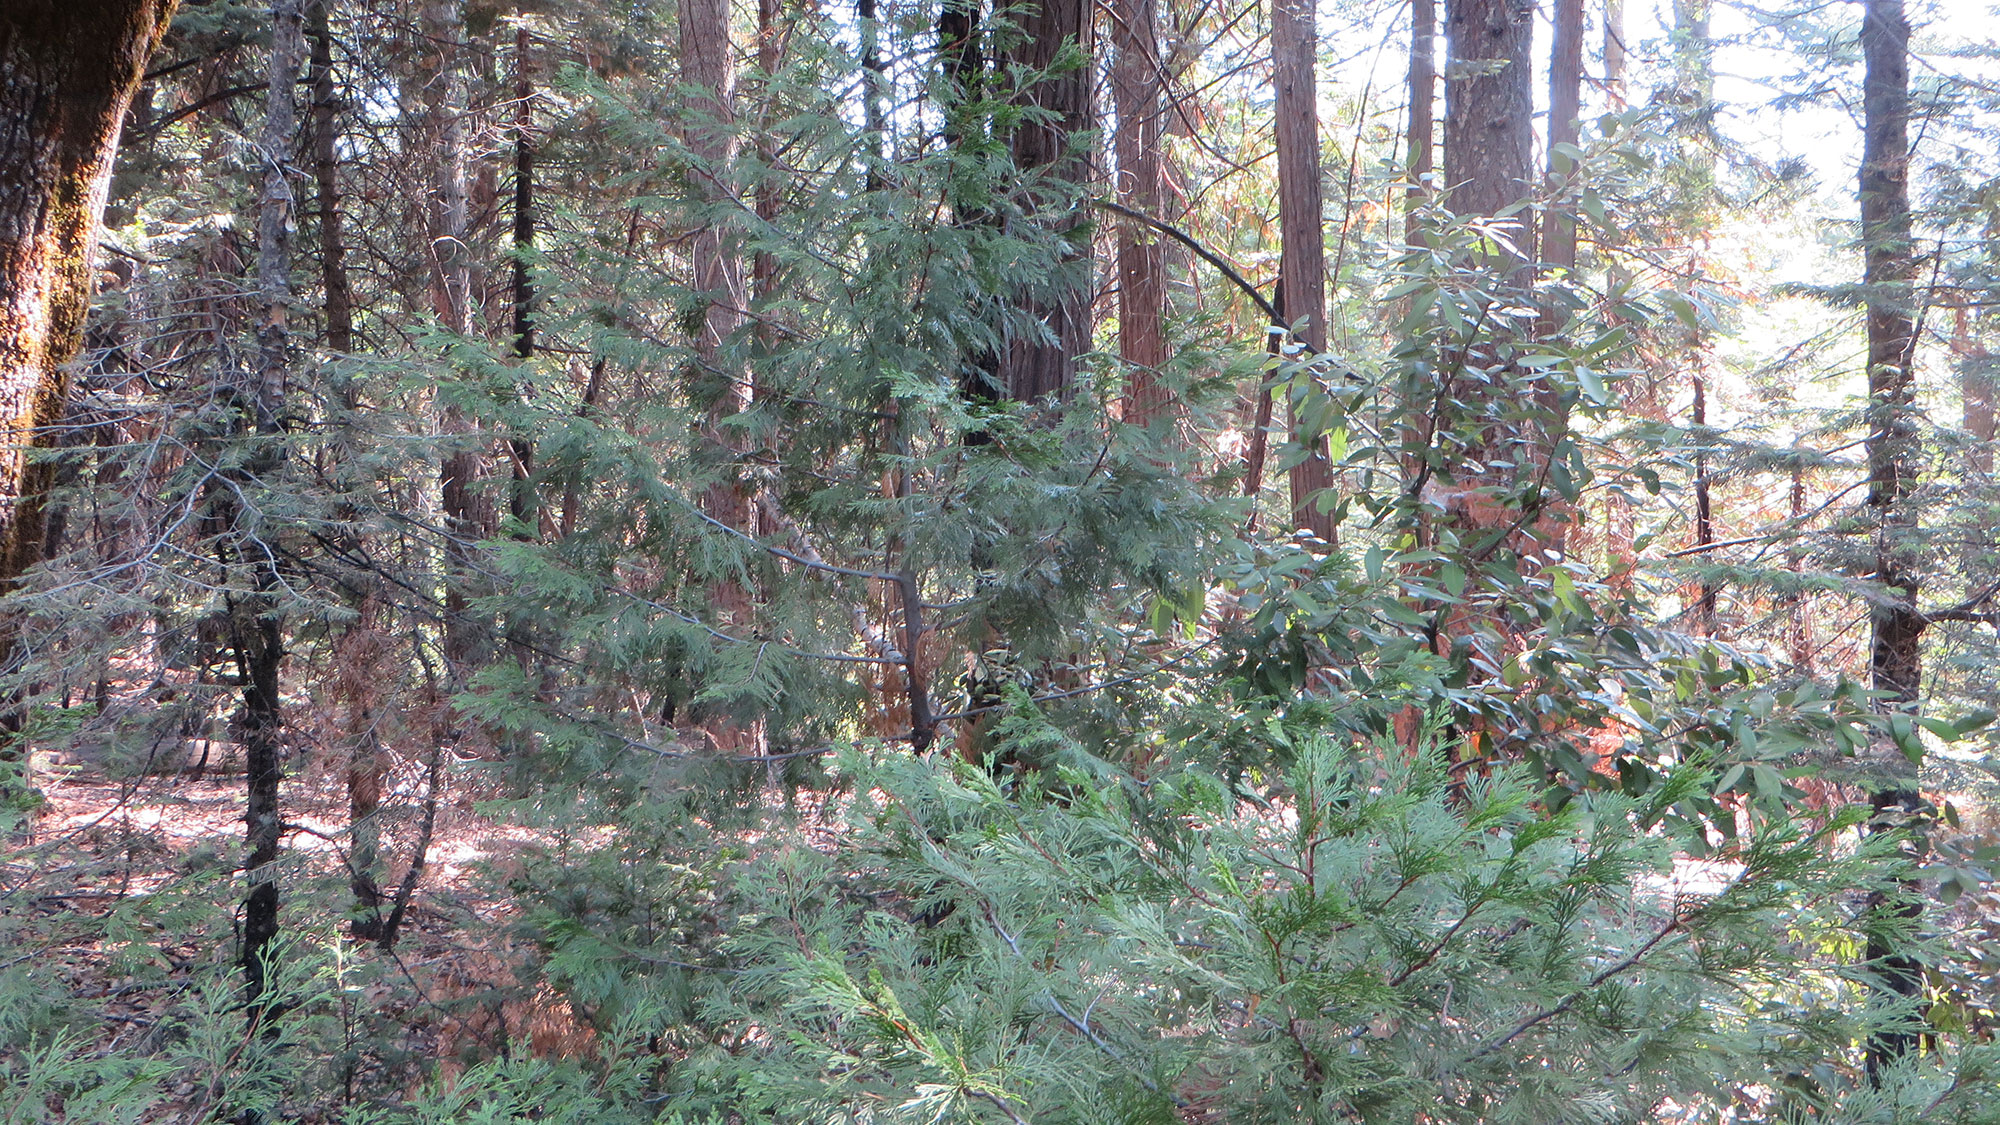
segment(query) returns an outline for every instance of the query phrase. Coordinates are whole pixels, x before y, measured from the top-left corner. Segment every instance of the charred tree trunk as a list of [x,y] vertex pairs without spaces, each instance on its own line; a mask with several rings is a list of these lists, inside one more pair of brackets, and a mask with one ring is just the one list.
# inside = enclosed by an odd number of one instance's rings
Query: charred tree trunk
[[[1275,122],[1281,238],[1280,287],[1283,294],[1282,310],[1299,342],[1315,354],[1326,351],[1325,264],[1323,205],[1315,72],[1317,45],[1316,17],[1312,0],[1272,0],[1271,45],[1275,92]],[[1301,431],[1296,403],[1287,402],[1291,438],[1307,447],[1307,456],[1289,471],[1293,524],[1332,544],[1336,533],[1333,518],[1317,504],[1318,495],[1335,485],[1325,435],[1308,435]]]
[[[45,540],[44,506],[56,464],[33,458],[32,451],[55,446],[68,395],[69,365],[77,355],[88,310],[95,245],[121,126],[149,57],[171,18],[175,0],[15,0],[0,9],[0,416],[0,594],[10,590],[23,572],[40,560]],[[0,740],[10,743],[25,719],[17,701],[0,701]],[[15,659],[18,621],[0,617],[0,670]]]
[[[1876,542],[1875,577],[1886,597],[1872,603],[1871,665],[1873,684],[1889,710],[1913,717],[1919,709],[1922,636],[1927,620],[1916,604],[1920,581],[1911,496],[1921,451],[1915,407],[1915,268],[1908,189],[1910,155],[1908,49],[1910,30],[1902,0],[1867,0],[1860,37],[1865,63],[1863,110],[1865,135],[1859,182],[1868,350],[1868,506],[1874,517]],[[1903,945],[1922,916],[1922,899],[1912,883],[1879,896],[1865,954],[1887,1021],[1867,1041],[1867,1069],[1872,1082],[1881,1082],[1885,1068],[1917,1051],[1917,1014],[1892,1011],[1914,1003],[1922,990],[1923,966]],[[1922,813],[1914,771],[1898,752],[1883,754],[1894,774],[1872,796],[1878,830],[1896,829]]]

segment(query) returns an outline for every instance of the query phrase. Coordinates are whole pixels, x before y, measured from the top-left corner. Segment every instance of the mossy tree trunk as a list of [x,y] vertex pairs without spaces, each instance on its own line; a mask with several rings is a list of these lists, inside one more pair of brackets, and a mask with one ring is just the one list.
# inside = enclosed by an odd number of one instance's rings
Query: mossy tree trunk
[[[55,465],[37,459],[34,451],[54,447],[89,303],[94,250],[120,128],[149,58],[171,18],[175,0],[11,0],[0,8],[0,428],[0,590],[7,589],[42,556],[45,503]],[[11,664],[18,637],[15,623],[0,617],[0,666]],[[24,716],[12,705],[0,708],[0,725],[18,731]]]

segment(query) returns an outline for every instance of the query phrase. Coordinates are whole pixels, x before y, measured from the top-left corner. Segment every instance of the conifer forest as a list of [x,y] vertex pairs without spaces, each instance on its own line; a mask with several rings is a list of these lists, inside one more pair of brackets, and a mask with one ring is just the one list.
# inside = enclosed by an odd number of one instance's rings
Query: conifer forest
[[1997,1125],[2000,1107],[2000,6],[1961,0],[0,0],[0,1125],[1333,1125]]

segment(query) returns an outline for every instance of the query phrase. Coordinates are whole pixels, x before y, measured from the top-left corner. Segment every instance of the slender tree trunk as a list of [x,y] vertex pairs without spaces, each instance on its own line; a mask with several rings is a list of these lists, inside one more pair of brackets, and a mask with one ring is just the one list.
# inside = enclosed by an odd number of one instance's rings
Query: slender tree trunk
[[[1696,556],[1704,565],[1712,561],[1707,550],[1715,541],[1711,489],[1706,446],[1709,442],[1706,380],[1698,373],[1693,378],[1693,398],[1691,418],[1698,446],[1694,455],[1694,545]],[[1700,582],[1693,615],[1696,626],[1703,636],[1716,636],[1718,591],[1712,580],[1704,578]]]
[[[1552,197],[1542,241],[1541,259],[1548,268],[1573,273],[1577,262],[1576,218],[1562,187],[1578,172],[1575,156],[1558,150],[1563,146],[1574,146],[1578,143],[1583,69],[1584,0],[1556,0],[1550,70],[1547,171]],[[1546,328],[1555,328],[1552,315],[1544,319]]]
[[1435,105],[1437,76],[1435,58],[1437,19],[1435,0],[1412,0],[1412,25],[1410,59],[1407,84],[1408,114],[1406,172],[1409,182],[1406,193],[1405,242],[1415,246],[1420,238],[1420,207],[1431,195],[1426,179],[1435,171]]
[[[516,27],[514,50],[514,118],[511,132],[514,151],[514,190],[512,204],[512,240],[513,260],[511,265],[513,358],[525,367],[535,354],[536,341],[534,313],[535,295],[530,260],[536,240],[535,155],[533,128],[533,89],[530,71],[530,36],[526,25]],[[519,527],[518,535],[532,536],[539,508],[533,480],[535,453],[533,442],[524,436],[510,437],[513,484],[509,510]]]
[[[1922,634],[1927,621],[1915,603],[1920,585],[1911,504],[1920,450],[1915,408],[1915,267],[1908,191],[1909,135],[1908,23],[1902,0],[1867,0],[1860,39],[1865,62],[1863,95],[1864,145],[1859,180],[1868,348],[1868,503],[1876,524],[1875,578],[1887,596],[1871,603],[1873,684],[1890,710],[1913,716],[1919,708]],[[1885,1005],[1910,1004],[1921,991],[1923,968],[1915,956],[1902,950],[1897,929],[1916,926],[1922,911],[1921,897],[1910,884],[1876,902],[1877,917],[1895,920],[1897,927],[1871,928],[1865,955]],[[1913,768],[1896,752],[1882,755],[1899,776],[1872,794],[1880,826],[1887,829],[1918,815],[1922,805]],[[1872,1081],[1880,1082],[1885,1067],[1915,1052],[1920,1035],[1905,1018],[1873,1033],[1867,1045],[1868,1071]]]
[[880,25],[876,0],[857,0],[855,9],[860,39],[860,61],[863,83],[862,93],[864,126],[867,132],[869,152],[873,159],[866,174],[867,191],[879,191],[885,186],[881,168],[887,158],[887,126],[883,100],[887,94],[887,73],[880,54]]
[[[1271,45],[1275,93],[1275,123],[1281,236],[1280,287],[1283,297],[1280,308],[1299,341],[1316,354],[1326,351],[1325,258],[1323,203],[1315,75],[1317,32],[1313,0],[1273,0],[1271,12]],[[1332,544],[1336,534],[1333,518],[1317,503],[1319,494],[1334,487],[1334,476],[1324,435],[1307,436],[1301,431],[1296,407],[1288,403],[1288,419],[1292,439],[1307,444],[1308,455],[1290,471],[1293,524]]]
[[[238,562],[255,568],[250,582],[255,591],[235,596],[230,623],[243,693],[243,734],[246,751],[247,879],[251,888],[243,906],[243,960],[253,1021],[259,1015],[272,972],[266,954],[278,931],[279,892],[274,865],[280,853],[282,826],[279,788],[282,776],[280,675],[284,653],[282,610],[273,603],[274,573],[263,552],[248,548],[256,529],[243,529],[246,533],[231,537]],[[243,474],[249,482],[272,473],[279,467],[290,361],[291,239],[295,207],[288,170],[298,130],[295,99],[300,61],[304,53],[302,0],[274,0],[265,120],[259,144],[264,171],[258,226],[257,284],[261,308],[256,334],[258,352],[255,383],[251,390],[255,439],[262,447],[249,460]],[[237,521],[249,514],[240,504],[231,504]]]
[[[447,330],[467,339],[474,334],[466,137],[470,105],[463,58],[464,46],[459,6],[451,0],[426,0],[419,16],[430,64],[423,83],[427,113],[437,144],[432,205],[433,295],[436,311]],[[491,500],[480,488],[486,474],[485,459],[468,438],[477,427],[458,407],[446,403],[440,410],[440,429],[460,442],[443,457],[440,468],[440,497],[447,537],[445,553],[448,570],[446,599],[445,654],[451,675],[460,682],[488,659],[491,631],[472,617],[466,588],[474,572],[473,543],[491,536],[496,526]]]
[[1626,54],[1624,16],[1625,0],[1604,0],[1603,13],[1603,39],[1604,83],[1608,99],[1614,109],[1624,109],[1627,103],[1626,80]]
[[[1052,294],[1023,301],[1026,311],[1044,326],[1045,334],[1012,338],[1001,361],[1000,382],[1010,400],[1025,402],[1066,397],[1074,380],[1075,358],[1091,349],[1091,247],[1088,239],[1070,238],[1081,224],[1086,210],[1074,204],[1090,172],[1089,150],[1080,142],[1095,125],[1092,102],[1092,8],[1089,0],[1044,0],[1016,12],[1021,39],[1007,51],[1006,63],[1030,75],[1041,75],[1017,92],[1017,100],[1048,115],[1018,123],[1009,139],[1016,166],[1027,178],[1046,177],[1055,186],[1028,194],[1037,211],[1057,213],[1043,218],[1057,235],[1071,239],[1075,257],[1061,264]],[[1083,61],[1065,57],[1065,49],[1073,46],[1083,54]]]
[[1960,379],[1963,427],[1976,443],[1969,458],[1971,468],[1980,475],[1992,476],[1994,464],[1995,418],[1996,391],[2000,391],[2000,362],[1971,331],[1969,310],[1962,306],[1955,310],[1955,327],[1952,348]]
[[[56,465],[30,455],[58,443],[55,427],[67,407],[70,364],[78,353],[89,303],[95,246],[120,129],[149,57],[171,18],[175,0],[12,0],[0,8],[0,429],[0,594],[40,559],[44,541],[44,506]],[[18,620],[0,617],[0,670],[14,663]],[[11,743],[24,718],[15,700],[0,704],[0,742]]]
[[[1123,0],[1111,18],[1114,53],[1112,79],[1117,126],[1113,144],[1117,167],[1116,194],[1121,205],[1161,220],[1165,195],[1162,143],[1164,108],[1161,92],[1162,61],[1159,55],[1158,0]],[[1146,426],[1171,405],[1158,371],[1168,359],[1163,320],[1166,309],[1166,259],[1164,243],[1152,229],[1128,220],[1118,225],[1117,256],[1119,275],[1119,346],[1128,371],[1123,416],[1133,425]]]
[[309,9],[310,67],[312,98],[312,145],[319,226],[320,271],[323,290],[322,311],[325,318],[327,348],[341,356],[353,352],[353,294],[346,264],[344,218],[340,209],[338,100],[332,62],[331,0],[314,0]]

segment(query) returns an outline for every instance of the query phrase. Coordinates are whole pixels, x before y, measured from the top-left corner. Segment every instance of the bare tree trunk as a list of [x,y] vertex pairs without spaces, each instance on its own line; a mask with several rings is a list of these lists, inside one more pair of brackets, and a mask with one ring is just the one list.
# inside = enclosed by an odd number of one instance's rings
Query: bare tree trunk
[[[536,241],[535,180],[535,155],[533,131],[533,91],[529,61],[530,39],[526,25],[517,26],[514,47],[515,82],[512,139],[514,150],[514,190],[512,204],[512,240],[513,260],[511,264],[513,357],[524,366],[535,356],[534,288],[529,259]],[[518,534],[531,537],[540,512],[533,480],[535,453],[533,442],[525,437],[510,437],[513,486],[510,498],[510,512],[519,526]]]
[[1406,172],[1409,182],[1406,194],[1405,242],[1415,246],[1420,236],[1419,206],[1431,195],[1425,178],[1435,171],[1435,105],[1437,76],[1435,58],[1437,23],[1435,0],[1412,0],[1412,28],[1410,62],[1407,84],[1408,114]]
[[1553,198],[1543,231],[1541,257],[1547,267],[1573,273],[1577,259],[1577,241],[1575,213],[1560,189],[1578,171],[1575,156],[1558,150],[1562,146],[1575,146],[1578,140],[1583,70],[1584,0],[1556,0],[1550,70],[1547,172]]
[[[3,594],[40,557],[44,542],[44,505],[56,464],[34,458],[31,451],[53,447],[69,393],[69,365],[77,355],[89,302],[95,247],[119,133],[149,56],[171,20],[175,0],[13,0],[0,9],[0,429],[0,590]],[[18,621],[0,618],[0,670],[16,656]],[[24,718],[14,700],[0,706],[0,742],[11,743]]]
[[[1710,480],[1706,447],[1709,440],[1706,389],[1706,381],[1699,373],[1693,377],[1692,425],[1699,444],[1694,455],[1694,555],[1705,563],[1710,561],[1708,549],[1715,541]],[[1700,583],[1693,614],[1697,629],[1705,636],[1716,636],[1718,590],[1711,580],[1703,579]]]
[[[1161,87],[1163,63],[1159,56],[1158,0],[1123,0],[1112,17],[1113,58],[1112,83],[1117,124],[1113,145],[1117,166],[1116,194],[1122,206],[1164,220],[1161,210],[1166,197],[1162,146],[1164,111]],[[1134,425],[1147,426],[1171,405],[1158,373],[1168,357],[1163,321],[1166,310],[1166,245],[1153,230],[1129,219],[1118,226],[1117,255],[1119,274],[1119,338],[1121,358],[1128,367],[1123,417]]]
[[1624,15],[1624,0],[1604,0],[1603,19],[1603,37],[1604,83],[1608,97],[1614,109],[1624,109],[1627,103],[1626,82],[1626,57]]
[[[1080,189],[1090,173],[1089,152],[1078,143],[1095,126],[1091,95],[1092,64],[1073,65],[1062,57],[1067,46],[1074,45],[1088,59],[1093,56],[1089,0],[1042,0],[1015,13],[1022,39],[1006,52],[1008,65],[1039,77],[1017,92],[1022,103],[1045,112],[1048,117],[1020,122],[1009,139],[1017,169],[1031,178],[1041,174],[1066,187],[1029,195],[1039,211],[1062,207],[1061,214],[1046,220],[1056,234],[1067,237],[1081,224],[1085,211],[1063,196],[1069,185]],[[1091,347],[1090,243],[1078,238],[1073,243],[1076,259],[1062,264],[1053,295],[1025,300],[1025,309],[1046,328],[1046,338],[1011,338],[1002,359],[999,380],[1010,400],[1025,402],[1066,397],[1074,380],[1074,360]]]
[[[1272,0],[1271,45],[1275,93],[1275,122],[1281,238],[1280,310],[1295,332],[1296,338],[1315,354],[1326,350],[1325,265],[1324,223],[1315,73],[1317,34],[1313,0]],[[1324,434],[1307,439],[1299,427],[1298,411],[1288,403],[1288,420],[1293,440],[1308,444],[1308,456],[1290,470],[1292,517],[1295,525],[1331,544],[1337,532],[1331,515],[1321,510],[1316,497],[1335,483]]]
[[[1165,109],[1161,95],[1164,63],[1159,52],[1158,0],[1127,0],[1112,17],[1114,54],[1112,76],[1117,127],[1114,137],[1118,200],[1126,207],[1157,218],[1170,218],[1161,213],[1165,198],[1163,137]],[[1124,412],[1127,421],[1146,426],[1171,404],[1157,371],[1168,359],[1163,320],[1166,309],[1166,244],[1145,225],[1127,221],[1119,226],[1117,248],[1119,271],[1119,325],[1121,358],[1129,365]]]
[[320,269],[323,290],[322,311],[325,318],[327,347],[338,356],[353,352],[353,295],[346,265],[346,249],[339,183],[338,100],[332,64],[331,0],[314,0],[309,9],[310,64],[313,132],[312,143],[319,225]]
[[887,128],[883,100],[886,95],[887,74],[880,53],[880,25],[876,0],[856,0],[856,13],[860,39],[860,60],[863,82],[863,122],[868,135],[869,152],[875,162],[869,167],[866,178],[867,191],[880,191],[884,185],[881,166],[887,158]]
[[[282,776],[280,675],[283,658],[283,615],[270,596],[276,577],[264,553],[248,549],[253,532],[233,537],[232,552],[256,571],[250,582],[256,593],[239,594],[231,607],[230,624],[242,685],[246,765],[247,879],[251,888],[243,906],[243,960],[253,1021],[258,1018],[271,975],[266,952],[278,932],[279,891],[273,867],[280,853],[282,826],[279,789]],[[295,100],[300,60],[304,53],[302,0],[274,0],[265,121],[259,143],[264,171],[258,226],[257,286],[262,310],[256,330],[258,357],[252,399],[255,440],[273,444],[282,431],[290,361],[291,237],[295,207],[288,169],[298,129]],[[278,467],[283,449],[272,444],[249,459],[245,477],[267,475]],[[247,514],[240,505],[231,505],[238,521]]]
[[[1920,582],[1910,502],[1920,450],[1915,408],[1915,266],[1909,198],[1909,27],[1902,0],[1866,0],[1860,39],[1865,61],[1863,97],[1864,143],[1859,179],[1868,347],[1868,503],[1876,524],[1875,577],[1886,597],[1871,603],[1873,684],[1891,710],[1913,716],[1919,709],[1922,635],[1927,622],[1916,603]],[[1923,901],[1911,884],[1872,903],[1879,924],[1870,928],[1865,956],[1884,1007],[1912,1004],[1921,991],[1924,967],[1902,947],[1902,929],[1918,924]],[[1882,755],[1899,775],[1872,794],[1879,828],[1890,829],[1920,814],[1922,803],[1914,772],[1896,751]],[[1870,1035],[1866,1053],[1870,1081],[1881,1082],[1884,1068],[1916,1052],[1920,1035],[1907,1015]]]
[[[462,57],[464,46],[459,7],[450,0],[427,0],[421,11],[421,25],[431,61],[424,85],[427,112],[438,146],[432,205],[433,295],[437,313],[448,330],[464,338],[474,334],[467,170],[467,120],[471,111]],[[485,459],[474,445],[464,441],[445,455],[440,466],[440,496],[446,532],[447,587],[444,653],[452,676],[460,681],[487,659],[491,631],[471,616],[466,588],[474,570],[473,543],[491,536],[496,527],[491,500],[480,489],[486,474]],[[440,428],[445,435],[463,438],[476,428],[457,406],[446,404],[440,410]]]
[[1959,373],[1962,404],[1962,425],[1976,444],[1968,458],[1974,471],[1989,476],[1993,473],[1994,457],[1996,391],[2000,391],[2000,380],[1996,380],[1996,371],[2000,371],[2000,363],[1970,330],[1969,310],[1962,306],[1956,309],[1952,350]]
[[1532,193],[1532,7],[1509,0],[1446,0],[1448,55],[1453,64],[1446,73],[1445,174],[1452,187],[1451,206],[1456,215],[1496,216]]
[[[693,286],[706,303],[694,346],[701,380],[712,385],[701,432],[711,452],[721,460],[724,478],[708,486],[700,502],[706,515],[733,530],[756,535],[754,506],[738,475],[738,464],[745,451],[742,430],[723,423],[751,409],[753,394],[749,376],[728,355],[728,345],[748,304],[743,268],[734,250],[735,232],[722,222],[709,222],[696,231],[692,246]],[[681,79],[692,92],[686,108],[685,142],[698,163],[694,171],[697,189],[712,199],[724,199],[728,190],[722,179],[737,155],[729,0],[680,0]],[[746,625],[755,613],[751,592],[733,580],[721,580],[713,598],[724,625]],[[744,753],[761,751],[762,729],[723,720],[709,729],[719,748]]]

